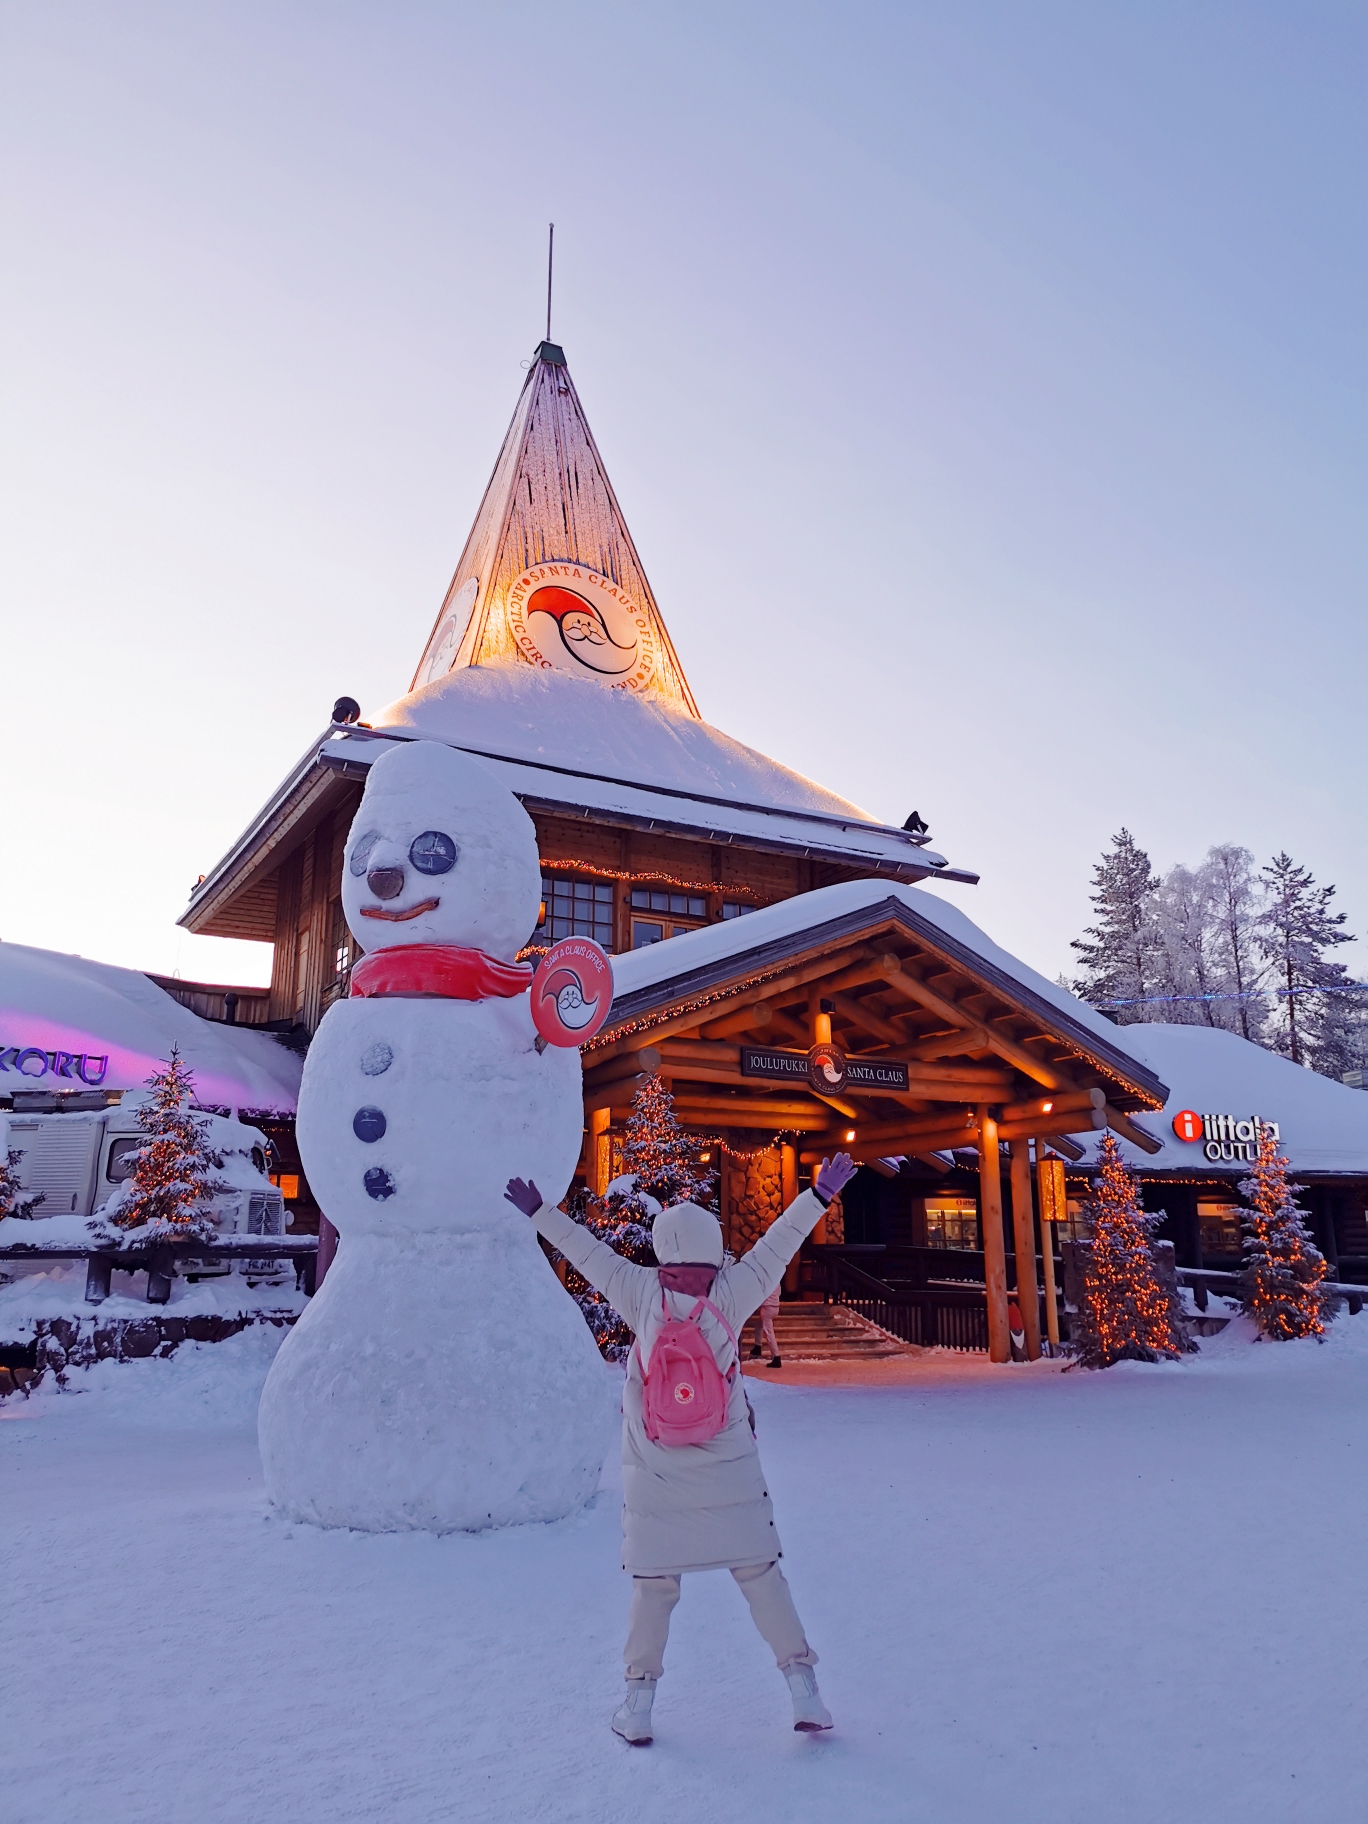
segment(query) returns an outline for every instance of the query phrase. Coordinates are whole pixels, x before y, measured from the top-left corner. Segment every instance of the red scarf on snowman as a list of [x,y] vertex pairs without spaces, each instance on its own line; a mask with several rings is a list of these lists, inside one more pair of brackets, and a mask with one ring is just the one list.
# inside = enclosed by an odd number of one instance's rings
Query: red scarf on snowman
[[395,996],[450,998],[474,1001],[517,996],[529,988],[535,969],[528,963],[506,964],[478,949],[446,945],[419,944],[387,948],[364,955],[352,968],[349,995],[358,998]]

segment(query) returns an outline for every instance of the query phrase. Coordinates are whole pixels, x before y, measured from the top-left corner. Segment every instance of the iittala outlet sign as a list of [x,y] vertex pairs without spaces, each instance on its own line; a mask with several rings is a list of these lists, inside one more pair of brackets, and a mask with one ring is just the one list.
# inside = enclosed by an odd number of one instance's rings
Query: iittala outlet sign
[[1261,1135],[1267,1133],[1275,1144],[1280,1141],[1279,1125],[1256,1116],[1241,1118],[1228,1114],[1199,1114],[1191,1110],[1182,1110],[1174,1117],[1172,1127],[1178,1139],[1191,1144],[1201,1144],[1206,1159],[1211,1162],[1255,1162]]

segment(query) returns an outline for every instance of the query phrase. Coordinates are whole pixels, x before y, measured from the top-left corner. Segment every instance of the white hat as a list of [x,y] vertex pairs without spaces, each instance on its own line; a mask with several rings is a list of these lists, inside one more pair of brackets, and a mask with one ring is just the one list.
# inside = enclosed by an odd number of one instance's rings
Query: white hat
[[709,1264],[720,1268],[723,1260],[723,1241],[721,1228],[716,1215],[692,1202],[684,1202],[665,1209],[655,1217],[652,1227],[652,1243],[657,1260],[661,1265],[688,1264]]

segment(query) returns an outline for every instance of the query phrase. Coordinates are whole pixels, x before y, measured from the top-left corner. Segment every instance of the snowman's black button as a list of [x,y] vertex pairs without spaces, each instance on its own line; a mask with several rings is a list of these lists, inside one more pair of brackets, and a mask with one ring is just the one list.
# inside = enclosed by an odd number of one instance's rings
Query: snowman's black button
[[363,1073],[373,1077],[383,1074],[393,1063],[393,1052],[391,1047],[383,1042],[376,1042],[369,1046],[361,1056],[361,1066]]
[[382,1168],[376,1167],[367,1170],[362,1181],[369,1196],[377,1200],[384,1200],[394,1194],[395,1187],[389,1172]]
[[367,1143],[373,1143],[383,1137],[387,1129],[387,1122],[383,1111],[373,1106],[366,1106],[358,1110],[353,1118],[353,1131],[360,1140]]

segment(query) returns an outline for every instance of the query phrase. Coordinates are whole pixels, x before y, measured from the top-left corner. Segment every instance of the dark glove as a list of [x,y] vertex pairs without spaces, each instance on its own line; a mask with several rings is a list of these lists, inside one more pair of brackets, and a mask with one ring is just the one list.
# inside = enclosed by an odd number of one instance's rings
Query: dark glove
[[858,1168],[848,1154],[839,1153],[829,1160],[824,1160],[814,1178],[813,1190],[825,1205],[839,1194]]
[[544,1201],[533,1180],[524,1181],[516,1177],[509,1180],[505,1193],[506,1200],[513,1204],[521,1213],[530,1218],[534,1217],[541,1208]]

